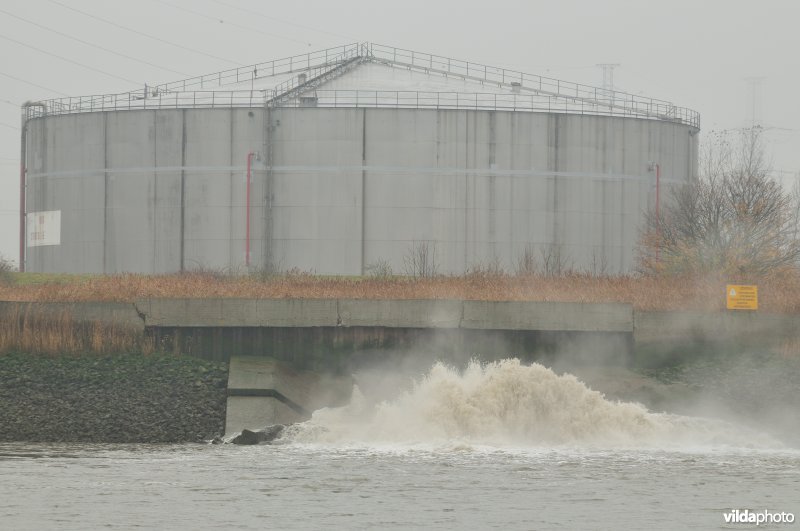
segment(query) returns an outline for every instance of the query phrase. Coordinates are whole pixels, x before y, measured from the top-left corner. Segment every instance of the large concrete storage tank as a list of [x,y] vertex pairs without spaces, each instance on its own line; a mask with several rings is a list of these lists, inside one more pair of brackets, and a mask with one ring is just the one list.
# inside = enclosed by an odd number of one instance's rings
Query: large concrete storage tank
[[241,270],[246,268],[297,269],[325,274],[363,274],[371,264],[383,263],[402,273],[411,256],[426,250],[441,273],[456,273],[490,264],[512,272],[525,252],[541,259],[556,254],[577,269],[602,269],[610,273],[631,271],[643,215],[656,199],[656,164],[662,188],[693,178],[696,169],[699,114],[670,103],[391,47],[360,43],[119,94],[60,99],[25,105],[22,262],[29,271],[92,273],[162,273],[203,268]]

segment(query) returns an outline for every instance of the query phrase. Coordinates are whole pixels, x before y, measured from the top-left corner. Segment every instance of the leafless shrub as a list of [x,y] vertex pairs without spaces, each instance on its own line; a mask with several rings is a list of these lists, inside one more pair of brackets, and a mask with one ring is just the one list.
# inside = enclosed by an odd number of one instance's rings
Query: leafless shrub
[[760,127],[744,131],[735,147],[722,138],[706,148],[703,163],[703,174],[699,179],[676,189],[657,215],[653,210],[648,215],[639,248],[639,267],[643,273],[696,274],[718,273],[732,277],[762,276],[782,271],[797,265],[800,254],[797,225],[797,212],[793,210],[792,199],[769,174],[770,169],[765,157]]
[[792,188],[791,195],[791,215],[793,222],[793,238],[796,240],[800,239],[800,173],[798,173],[797,178]]
[[208,277],[217,280],[224,280],[232,278],[236,276],[236,271],[230,268],[224,267],[212,267],[202,263],[192,261],[192,263],[182,274],[196,275]]
[[366,265],[364,271],[367,276],[380,279],[388,278],[393,276],[393,271],[391,266],[387,260],[383,259],[379,259]]
[[506,275],[506,272],[499,257],[496,256],[485,262],[481,262],[471,265],[465,272],[465,277],[494,277]]
[[567,253],[564,252],[563,245],[552,243],[540,249],[541,253],[542,273],[546,276],[550,277],[567,275],[573,272],[573,262]]
[[438,273],[438,265],[436,261],[436,256],[435,243],[426,241],[422,242],[416,242],[412,244],[407,255],[403,258],[406,275],[415,278],[426,278],[435,277]]
[[602,250],[595,247],[592,253],[591,260],[586,270],[586,273],[595,277],[603,277],[608,276],[609,272],[608,267],[608,260],[605,252]]
[[0,284],[8,284],[12,283],[13,279],[13,272],[16,271],[16,267],[14,265],[11,261],[6,259],[4,256],[0,255]]
[[248,277],[261,282],[265,282],[273,280],[281,274],[279,265],[273,262],[269,262],[256,268],[251,268],[248,274]]
[[527,244],[519,258],[518,257],[516,272],[518,276],[532,276],[538,273],[539,269],[538,262],[535,254],[533,244]]

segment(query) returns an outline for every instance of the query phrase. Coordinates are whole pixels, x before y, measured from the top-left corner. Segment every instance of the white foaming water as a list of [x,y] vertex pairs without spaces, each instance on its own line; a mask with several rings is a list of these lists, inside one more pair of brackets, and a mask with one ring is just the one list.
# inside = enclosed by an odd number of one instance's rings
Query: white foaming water
[[589,388],[572,375],[559,375],[539,364],[523,365],[515,358],[486,364],[472,361],[463,373],[438,363],[406,393],[392,401],[370,404],[356,387],[349,405],[338,408],[327,408],[316,411],[309,421],[291,426],[286,430],[283,441],[301,443],[388,444],[524,446],[659,447],[694,447],[723,446],[776,448],[781,444],[770,437],[724,421],[649,412],[642,404],[608,401],[602,394]]

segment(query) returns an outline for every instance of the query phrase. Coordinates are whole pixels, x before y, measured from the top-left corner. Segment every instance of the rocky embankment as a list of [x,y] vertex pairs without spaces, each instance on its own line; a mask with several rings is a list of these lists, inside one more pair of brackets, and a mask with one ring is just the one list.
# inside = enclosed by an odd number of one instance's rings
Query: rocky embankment
[[0,358],[0,441],[126,443],[172,443],[208,440],[223,434],[225,424],[227,364],[186,357],[129,355],[101,356],[96,355],[49,357],[26,354],[2,354]]

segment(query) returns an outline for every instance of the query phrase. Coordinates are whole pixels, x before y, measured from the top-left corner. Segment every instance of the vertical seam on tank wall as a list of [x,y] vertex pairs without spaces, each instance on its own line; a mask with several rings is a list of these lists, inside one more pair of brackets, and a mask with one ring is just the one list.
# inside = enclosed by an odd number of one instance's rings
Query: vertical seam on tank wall
[[263,262],[262,266],[276,271],[277,267],[274,263],[274,254],[272,232],[272,211],[271,207],[273,183],[273,136],[275,132],[272,126],[272,109],[269,105],[265,105],[263,118],[264,122],[264,134],[265,160],[266,168],[264,180],[264,230],[262,246]]
[[555,114],[553,117],[553,167],[554,174],[553,179],[553,229],[551,244],[554,251],[561,246],[558,230],[559,225],[558,182],[559,160],[559,138],[560,122],[559,115]]
[[468,165],[469,137],[469,116],[466,112],[459,113],[465,117],[465,128],[464,147],[465,151],[464,172],[464,193],[465,197],[464,208],[464,260],[463,271],[466,272],[468,265],[468,231],[469,209],[469,172],[467,171],[469,164]]
[[497,125],[496,120],[496,113],[490,110],[488,114],[489,122],[489,162],[488,191],[489,200],[488,219],[489,246],[491,250],[491,257],[486,257],[492,261],[496,260],[497,207],[496,202],[496,176],[494,172],[496,163],[496,129]]
[[[620,230],[620,242],[625,242],[626,222],[628,216],[626,210],[627,206],[625,188],[624,183],[620,188],[620,209],[621,213]],[[625,171],[626,149],[626,127],[629,123],[625,120],[620,120],[621,138],[621,171]],[[620,264],[626,263],[625,249],[625,245],[620,245]],[[656,142],[659,150],[663,143],[663,139],[660,133]],[[648,138],[653,138],[653,128],[648,127]]]
[[625,205],[625,188],[624,184],[620,186],[620,209],[622,213],[620,221],[620,240],[619,240],[621,244],[619,248],[619,258],[620,264],[625,264],[625,245],[621,243],[625,242],[624,236],[625,234],[625,217],[624,213]]
[[268,211],[267,213],[268,203],[267,199],[268,187],[267,183],[269,172],[269,155],[267,141],[268,143],[268,108],[266,104],[262,108],[262,125],[261,132],[262,136],[261,143],[265,166],[263,188],[263,201],[264,205],[262,213],[261,260],[261,268],[269,268],[268,259],[269,250],[267,249],[268,243],[267,225]]
[[[157,225],[158,219],[158,171],[154,171],[153,174],[154,180],[153,203],[153,234],[152,267],[152,274],[156,273],[158,246],[158,229]],[[157,133],[158,129],[157,116],[158,111],[153,110],[153,124],[154,168],[158,169],[158,138]]]
[[27,240],[27,216],[26,214],[28,202],[27,197],[27,170],[28,166],[27,159],[27,135],[29,130],[27,117],[23,116],[21,122],[20,147],[20,162],[21,166],[20,171],[20,217],[19,221],[20,225],[19,230],[19,272],[26,272]]
[[185,269],[185,190],[186,172],[185,174],[186,158],[187,135],[186,126],[186,109],[182,109],[181,113],[182,121],[181,156],[181,171],[180,194],[180,223],[179,234],[180,238],[179,247],[179,266],[182,273]]
[[[229,225],[228,248],[228,267],[233,268],[236,261],[234,258],[234,218],[233,214],[234,210],[234,198],[233,194],[235,178],[235,172],[231,170],[229,174],[229,202]],[[229,134],[229,163],[232,169],[234,167],[234,129],[235,109],[231,107],[229,117],[230,121]],[[245,211],[247,211],[247,205],[245,205]]]
[[[508,263],[509,269],[514,268],[514,259],[513,259],[515,243],[514,236],[514,202],[514,186],[515,180],[512,175],[509,179],[509,230]],[[514,114],[509,117],[509,133],[508,137],[509,141],[509,169],[515,168],[515,142],[514,129],[516,122],[516,118]]]
[[267,236],[267,179],[269,179],[269,152],[267,149],[267,129],[268,109],[265,104],[261,109],[261,150],[264,154],[264,185],[263,189],[264,207],[261,216],[261,268],[268,268],[267,257],[267,245],[268,241]]
[[686,178],[684,182],[688,182],[692,176],[691,162],[692,158],[692,132],[691,128],[688,128],[687,135],[688,137],[686,163],[687,161],[687,171]]
[[602,256],[602,260],[606,260],[607,248],[607,239],[606,235],[607,231],[607,217],[604,213],[608,212],[607,205],[607,181],[603,180],[600,184],[601,188],[600,229],[600,240]]
[[102,267],[104,275],[108,273],[107,266],[108,240],[108,187],[109,179],[108,156],[108,135],[107,131],[108,125],[108,112],[103,112],[103,149],[104,160],[103,164],[104,172],[104,186],[103,231],[103,248]]
[[361,255],[360,274],[364,276],[365,270],[366,238],[366,220],[365,216],[366,212],[366,167],[367,163],[366,158],[366,134],[367,120],[366,118],[367,110],[365,107],[362,111],[362,163],[361,196]]

